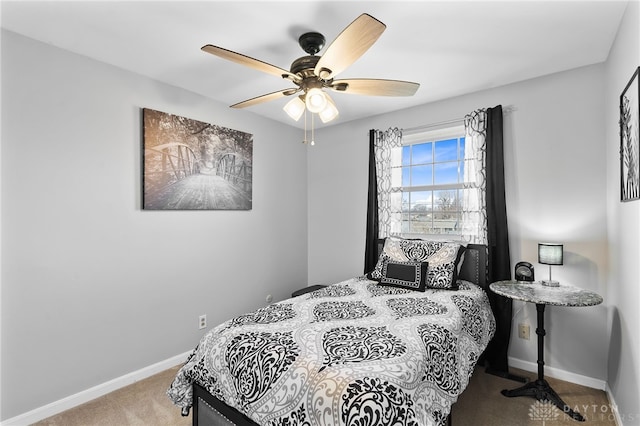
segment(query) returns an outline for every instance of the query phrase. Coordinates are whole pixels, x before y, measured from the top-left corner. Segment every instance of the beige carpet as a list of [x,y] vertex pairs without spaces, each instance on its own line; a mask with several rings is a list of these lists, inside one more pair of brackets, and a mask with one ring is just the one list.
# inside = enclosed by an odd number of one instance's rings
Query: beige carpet
[[[532,398],[526,397],[506,398],[499,392],[503,389],[513,389],[521,386],[521,383],[486,374],[483,369],[476,369],[467,388],[459,398],[452,410],[452,420],[453,426],[577,426],[616,426],[615,420],[606,393],[603,391],[547,377],[549,384],[570,407],[581,414],[585,418],[585,422],[578,422],[572,419],[556,408],[539,402]],[[512,373],[535,380],[538,374],[511,368]]]
[[182,417],[178,408],[166,397],[166,391],[180,367],[175,367],[165,371],[64,412],[39,422],[35,425],[76,426],[103,426],[148,425],[158,426],[167,425],[191,425],[191,417]]
[[[549,382],[559,395],[573,408],[577,406],[580,413],[586,418],[587,422],[582,423],[572,420],[555,408],[547,410],[547,406],[527,397],[507,398],[500,394],[500,390],[517,388],[520,383],[487,374],[479,368],[473,375],[469,385],[452,410],[453,426],[562,426],[566,425],[605,426],[616,426],[605,392],[549,378]],[[39,422],[35,425],[66,426],[84,426],[93,425],[116,426],[132,425],[177,426],[191,424],[191,417],[181,417],[179,409],[172,404],[165,393],[178,368],[176,367],[126,387],[80,406]],[[513,373],[535,379],[535,374],[513,369]]]

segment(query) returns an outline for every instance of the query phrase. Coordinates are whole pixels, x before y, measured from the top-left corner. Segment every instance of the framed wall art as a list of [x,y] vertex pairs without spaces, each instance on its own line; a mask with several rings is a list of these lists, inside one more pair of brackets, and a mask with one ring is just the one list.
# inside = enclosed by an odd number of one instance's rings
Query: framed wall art
[[621,201],[628,201],[640,199],[640,87],[639,82],[640,66],[635,71],[620,97],[620,141]]
[[252,206],[252,162],[253,138],[251,134],[143,107],[143,209],[152,210],[250,210]]

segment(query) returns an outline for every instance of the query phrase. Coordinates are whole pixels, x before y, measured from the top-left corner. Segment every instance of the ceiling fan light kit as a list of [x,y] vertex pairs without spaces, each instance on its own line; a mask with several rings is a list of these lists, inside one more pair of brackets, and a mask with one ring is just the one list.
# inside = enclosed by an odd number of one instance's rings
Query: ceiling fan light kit
[[[326,123],[336,118],[339,112],[331,97],[322,89],[330,89],[341,93],[376,96],[413,96],[419,87],[418,83],[395,80],[373,79],[352,79],[334,80],[335,76],[347,68],[365,53],[377,40],[386,28],[385,24],[365,13],[357,18],[342,31],[326,49],[322,56],[316,56],[324,47],[326,39],[323,35],[317,32],[308,32],[301,35],[298,40],[299,45],[309,55],[297,59],[292,63],[289,71],[245,55],[212,45],[204,45],[201,50],[227,60],[292,81],[297,87],[284,89],[234,104],[232,108],[242,108],[304,92],[288,102],[283,108],[292,119],[298,121],[305,111],[319,115],[322,122]],[[313,115],[311,128],[313,141]]]

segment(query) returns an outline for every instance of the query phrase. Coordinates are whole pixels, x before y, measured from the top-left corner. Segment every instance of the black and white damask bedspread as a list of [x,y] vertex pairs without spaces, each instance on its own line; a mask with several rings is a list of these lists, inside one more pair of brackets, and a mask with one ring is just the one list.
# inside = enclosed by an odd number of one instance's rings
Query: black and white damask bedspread
[[294,298],[270,305],[227,321],[208,332],[180,370],[167,393],[175,404],[184,408],[192,405],[192,382],[197,382],[219,399],[242,412],[261,425],[443,425],[451,406],[466,387],[477,360],[495,331],[495,321],[484,290],[471,283],[462,280],[458,290],[429,290],[419,292],[380,285],[363,277],[355,278]]

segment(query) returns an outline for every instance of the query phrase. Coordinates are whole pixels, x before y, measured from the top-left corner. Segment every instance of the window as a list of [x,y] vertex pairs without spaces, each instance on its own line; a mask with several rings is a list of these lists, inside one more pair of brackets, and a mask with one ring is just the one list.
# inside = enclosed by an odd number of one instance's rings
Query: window
[[465,179],[465,133],[464,126],[456,126],[431,131],[404,135],[402,140],[401,159],[392,166],[393,182],[401,198],[399,203],[392,203],[401,210],[392,215],[399,224],[394,224],[393,229],[398,230],[400,235],[404,237],[446,236],[449,238],[462,235],[462,208],[463,186]]

